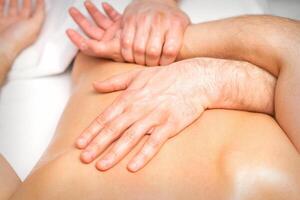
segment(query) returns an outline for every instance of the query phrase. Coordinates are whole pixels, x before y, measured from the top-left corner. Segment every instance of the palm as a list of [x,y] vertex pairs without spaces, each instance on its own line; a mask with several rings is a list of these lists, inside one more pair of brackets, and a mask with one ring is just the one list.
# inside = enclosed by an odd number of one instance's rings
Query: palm
[[18,22],[23,19],[19,17],[15,17],[5,16],[3,17],[1,17],[0,20],[0,33],[8,28],[10,25],[18,23]]
[[82,15],[82,13],[75,8],[70,8],[70,14],[74,20],[84,32],[88,38],[85,38],[80,34],[74,30],[70,29],[67,32],[68,35],[72,42],[86,55],[104,58],[110,59],[121,62],[123,59],[121,55],[120,39],[121,29],[121,15],[119,14],[109,6],[106,4],[103,5],[104,9],[108,16],[108,17],[103,14],[90,2],[86,2],[85,5],[88,11],[94,20],[96,25],[94,25],[88,21],[86,17]]
[[[23,0],[23,6],[20,10],[18,4],[16,0],[11,0],[10,3],[8,14],[4,16],[3,8],[0,14],[0,33],[1,43],[3,47],[8,48],[12,48],[15,50],[19,51],[27,47],[35,41],[43,23],[44,17],[44,5],[42,0],[37,1],[36,10],[32,12],[31,5],[31,0]],[[0,0],[0,4],[4,7],[4,1]]]

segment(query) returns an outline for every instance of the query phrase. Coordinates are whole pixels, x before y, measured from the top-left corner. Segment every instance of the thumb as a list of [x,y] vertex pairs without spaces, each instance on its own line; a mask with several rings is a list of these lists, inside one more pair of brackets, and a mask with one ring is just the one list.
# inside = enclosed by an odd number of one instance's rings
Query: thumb
[[118,91],[127,89],[140,70],[134,70],[129,72],[128,72],[118,75],[116,75],[106,80],[93,83],[93,86],[97,92],[104,93],[106,93]]

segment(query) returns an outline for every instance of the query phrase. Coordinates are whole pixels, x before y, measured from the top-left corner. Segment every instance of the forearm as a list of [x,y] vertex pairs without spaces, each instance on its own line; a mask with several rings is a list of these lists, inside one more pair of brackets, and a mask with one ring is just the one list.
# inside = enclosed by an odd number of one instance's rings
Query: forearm
[[232,109],[263,113],[273,115],[274,113],[274,95],[276,80],[271,74],[247,62],[207,58],[195,58],[196,61],[200,68],[201,75],[199,83],[206,88],[205,93],[209,100],[208,109],[215,109],[219,108],[224,109]]
[[274,98],[275,104],[275,113],[276,119],[279,124],[287,134],[300,152],[300,125],[298,117],[300,110],[299,104],[300,100],[300,30],[299,21],[292,20],[284,18],[268,16],[244,16],[200,24],[189,27],[185,34],[185,39],[178,60],[194,57],[204,56],[218,58],[223,58],[247,61],[256,65],[268,71],[278,78],[276,86],[276,94]]
[[281,67],[289,66],[287,64],[295,61],[295,57],[299,57],[299,50],[295,49],[300,46],[300,27],[298,22],[290,19],[268,16],[240,16],[242,17],[237,17],[193,25],[186,30],[184,42],[178,60],[195,57],[208,57],[223,58],[248,61],[263,68],[272,73],[273,75],[278,76]]

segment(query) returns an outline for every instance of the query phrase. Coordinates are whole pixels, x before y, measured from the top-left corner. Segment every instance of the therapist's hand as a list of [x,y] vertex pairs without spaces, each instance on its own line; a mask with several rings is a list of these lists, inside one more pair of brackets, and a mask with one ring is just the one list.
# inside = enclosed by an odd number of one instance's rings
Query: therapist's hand
[[109,4],[105,3],[102,4],[104,10],[107,16],[102,13],[91,1],[87,1],[84,3],[87,10],[92,18],[94,22],[92,22],[83,15],[79,10],[74,7],[70,8],[69,12],[72,17],[84,33],[85,33],[86,37],[83,36],[78,32],[72,29],[67,29],[67,34],[73,43],[85,54],[90,56],[103,58],[110,59],[120,62],[124,61],[121,52],[120,42],[121,24],[121,15],[112,7]]
[[139,170],[149,162],[169,138],[173,137],[199,117],[204,110],[209,106],[210,100],[215,98],[208,95],[210,92],[208,86],[213,85],[211,77],[206,73],[204,67],[199,67],[200,63],[196,59],[192,60],[186,60],[163,67],[146,68],[136,71],[131,71],[127,73],[115,76],[107,80],[94,83],[95,89],[101,93],[106,93],[123,90],[122,94],[102,113],[101,113],[81,135],[76,142],[77,148],[84,149],[81,155],[81,160],[86,163],[90,163],[106,150],[115,140],[117,140],[111,149],[97,162],[96,167],[100,170],[108,170],[116,164],[131,151],[144,135],[151,134],[141,151],[132,159],[128,166],[129,170],[134,172]]
[[142,65],[152,66],[165,65],[174,62],[181,48],[185,30],[190,22],[189,17],[177,7],[177,2],[174,0],[134,0],[126,9],[123,15],[122,22],[121,45],[121,52],[125,61]]

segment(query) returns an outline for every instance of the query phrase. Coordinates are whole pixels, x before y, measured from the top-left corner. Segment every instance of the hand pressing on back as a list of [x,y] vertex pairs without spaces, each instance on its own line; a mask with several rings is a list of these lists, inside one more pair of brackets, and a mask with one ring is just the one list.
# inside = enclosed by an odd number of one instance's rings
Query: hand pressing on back
[[73,7],[69,11],[74,20],[88,37],[84,37],[76,31],[71,29],[67,30],[67,34],[71,40],[84,54],[92,56],[111,59],[115,61],[123,61],[150,66],[165,65],[174,62],[181,48],[184,32],[189,23],[189,18],[181,11],[177,7],[175,3],[169,4],[156,1],[149,1],[134,2],[128,6],[125,11],[124,16],[119,13],[110,5],[106,3],[101,4],[107,16],[97,9],[95,5],[90,1],[86,1],[85,6],[92,18],[94,22],[89,21],[80,11]]
[[131,4],[128,5],[124,12],[122,19],[121,48],[121,53],[126,62],[134,62],[141,65],[154,66],[170,64],[174,62],[181,49],[183,41],[184,33],[190,22],[189,18],[178,6],[176,0],[133,0]]
[[97,118],[86,130],[80,137],[77,142],[77,147],[85,149],[81,156],[82,161],[86,163],[90,163],[102,153],[116,140],[117,141],[110,151],[100,159],[96,166],[100,170],[105,170],[109,169],[117,163],[147,134],[151,134],[148,140],[142,149],[128,165],[128,169],[134,172],[139,170],[149,162],[167,140],[176,135],[183,129],[197,119],[201,114],[209,105],[208,92],[200,79],[206,79],[202,74],[200,67],[197,66],[197,61],[182,61],[169,66],[146,68],[142,70],[133,71],[113,77],[105,81],[95,83],[94,86],[98,92],[105,93],[124,90],[120,96],[101,114]]
[[146,135],[151,134],[143,147],[127,166],[129,170],[135,172],[144,167],[155,155],[167,140],[175,136],[188,126],[198,119],[205,109],[214,108],[237,109],[273,114],[273,102],[275,82],[275,78],[266,72],[250,64],[237,61],[231,61],[206,58],[195,58],[174,63],[168,66],[147,68],[128,72],[94,84],[94,88],[100,93],[107,93],[121,91],[120,96],[97,117],[83,132],[76,142],[77,148],[82,149],[81,160],[85,163],[89,163],[101,156],[95,166],[100,170],[107,170],[111,168],[126,156],[141,140]]

